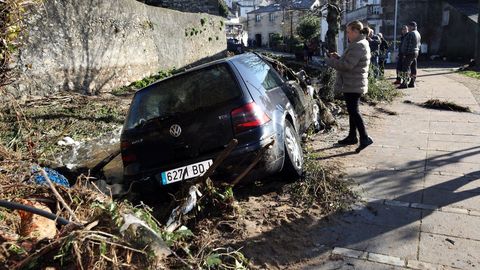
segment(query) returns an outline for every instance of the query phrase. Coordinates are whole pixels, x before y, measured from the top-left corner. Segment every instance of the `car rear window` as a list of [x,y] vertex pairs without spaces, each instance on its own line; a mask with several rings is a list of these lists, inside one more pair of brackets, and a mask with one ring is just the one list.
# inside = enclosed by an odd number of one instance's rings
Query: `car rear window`
[[265,90],[269,90],[282,85],[282,81],[272,68],[264,61],[259,57],[253,54],[246,56],[236,59],[235,64],[247,81],[252,84],[257,88],[264,88]]
[[191,112],[217,105],[239,97],[241,94],[234,77],[229,68],[224,64],[220,64],[196,71],[190,72],[158,83],[145,90],[138,92],[133,99],[125,125],[126,130],[134,128],[138,125],[149,120],[166,116]]

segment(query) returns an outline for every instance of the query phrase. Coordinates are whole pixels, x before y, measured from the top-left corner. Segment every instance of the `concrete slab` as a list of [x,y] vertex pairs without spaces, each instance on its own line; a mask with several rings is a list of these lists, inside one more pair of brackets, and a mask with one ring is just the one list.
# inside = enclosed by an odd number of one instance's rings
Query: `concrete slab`
[[449,191],[467,191],[480,193],[480,179],[470,177],[460,176],[453,176],[433,174],[427,174],[425,177],[425,188],[433,187],[437,189],[441,189]]
[[390,265],[364,260],[345,257],[332,256],[331,259],[321,263],[304,267],[303,270],[330,270],[334,269],[339,270],[357,270],[361,269],[378,270],[407,270],[407,268]]
[[422,225],[421,230],[425,232],[445,235],[449,235],[462,238],[468,238],[472,240],[476,240],[480,241],[480,232],[479,227],[480,221],[480,217],[454,213],[450,213],[438,211],[424,211],[424,217],[422,221]]
[[419,221],[415,221],[410,224],[406,224],[400,227],[385,226],[353,222],[346,220],[337,220],[337,225],[326,230],[321,233],[317,232],[315,236],[317,244],[330,244],[333,242],[335,246],[356,250],[384,254],[388,254],[392,256],[410,259],[416,259],[419,236]]
[[420,238],[419,255],[419,260],[422,261],[438,264],[442,264],[460,268],[461,269],[479,269],[480,265],[480,241],[470,240],[448,236],[438,235],[430,233],[422,233]]
[[447,206],[466,209],[480,211],[480,196],[478,193],[474,193],[465,191],[457,191],[453,192],[445,190],[432,188],[425,188],[423,195],[423,203],[442,207]]

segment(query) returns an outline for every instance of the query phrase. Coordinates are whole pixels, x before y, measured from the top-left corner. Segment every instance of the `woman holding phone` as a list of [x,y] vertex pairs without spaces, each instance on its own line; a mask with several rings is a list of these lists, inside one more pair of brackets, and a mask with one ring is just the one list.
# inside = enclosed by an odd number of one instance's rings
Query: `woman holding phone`
[[[338,55],[337,52],[329,53],[325,63],[332,68],[336,69],[337,73],[335,88],[337,92],[343,93],[346,102],[349,119],[350,130],[348,136],[344,139],[337,142],[342,145],[352,145],[360,143],[356,151],[358,153],[373,143],[373,141],[368,135],[366,131],[363,119],[359,111],[359,103],[361,95],[368,91],[368,74],[371,56],[369,42],[365,39],[371,29],[364,27],[361,21],[353,21],[347,25],[347,35],[349,43],[347,48],[342,56]],[[359,141],[357,137],[357,129],[359,134]]]

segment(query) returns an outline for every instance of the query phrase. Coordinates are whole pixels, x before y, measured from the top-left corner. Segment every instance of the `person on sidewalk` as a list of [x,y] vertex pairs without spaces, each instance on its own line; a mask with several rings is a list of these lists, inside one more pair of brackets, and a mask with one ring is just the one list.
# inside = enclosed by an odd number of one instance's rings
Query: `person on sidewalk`
[[[400,77],[402,70],[402,61],[403,55],[399,49],[398,58],[397,57],[396,74],[397,74],[396,81],[395,80],[394,84],[401,84],[401,77]],[[407,25],[403,25],[401,31],[402,35],[400,39],[400,42],[399,47],[400,49],[401,48],[405,37],[408,32],[408,27]]]
[[417,72],[417,60],[420,50],[421,40],[421,36],[417,29],[417,23],[413,21],[408,24],[409,32],[405,37],[404,41],[400,50],[403,55],[402,64],[402,82],[398,89],[412,88],[415,87],[415,83]]
[[371,55],[371,61],[373,70],[373,74],[375,78],[378,78],[380,73],[379,70],[379,58],[381,41],[379,36],[375,34],[373,29],[370,29],[370,32],[368,33],[367,40],[369,44]]
[[347,25],[347,35],[349,43],[347,48],[341,57],[335,52],[329,54],[325,61],[327,65],[337,70],[335,90],[344,94],[345,99],[349,116],[349,124],[350,126],[349,135],[344,139],[337,142],[342,145],[352,145],[358,143],[357,130],[360,136],[360,143],[356,151],[358,153],[368,146],[372,144],[373,140],[368,135],[362,117],[359,110],[359,103],[361,95],[368,91],[368,74],[371,56],[369,44],[366,38],[370,29],[366,27],[359,21],[353,21]]
[[389,45],[387,41],[384,38],[382,33],[378,33],[377,35],[380,39],[379,59],[379,73],[382,78],[384,75],[385,65],[388,53]]

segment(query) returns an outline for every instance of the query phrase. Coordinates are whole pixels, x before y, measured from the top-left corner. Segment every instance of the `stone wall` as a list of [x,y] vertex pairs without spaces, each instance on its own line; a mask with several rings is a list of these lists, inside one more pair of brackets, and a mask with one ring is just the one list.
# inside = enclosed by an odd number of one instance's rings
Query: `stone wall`
[[224,0],[138,0],[150,5],[158,6],[177,10],[187,12],[203,12],[211,14],[220,15],[227,15],[222,13],[227,11],[225,10],[221,11],[222,6],[226,7]]
[[221,55],[226,48],[226,42],[223,24],[223,18],[206,14],[190,14],[146,5],[134,0],[45,0],[43,5],[28,16],[26,34],[18,60],[19,79],[8,89],[16,95],[33,94],[42,95],[63,90],[75,91],[83,93],[95,93],[112,89],[142,78],[156,72],[174,67],[180,67]]

